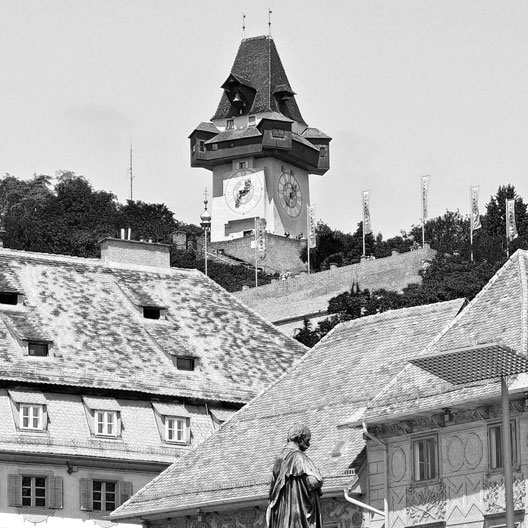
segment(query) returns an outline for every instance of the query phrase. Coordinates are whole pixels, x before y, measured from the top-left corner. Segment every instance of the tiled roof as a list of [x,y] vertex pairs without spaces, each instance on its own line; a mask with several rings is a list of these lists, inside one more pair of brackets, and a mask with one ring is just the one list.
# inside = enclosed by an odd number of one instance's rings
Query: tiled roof
[[[518,250],[495,275],[474,299],[444,331],[422,351],[421,356],[482,344],[497,342],[510,347],[524,355],[528,355],[528,251]],[[476,398],[480,399],[497,397],[500,393],[500,384],[496,379],[465,385],[455,386],[439,378],[412,364],[408,365],[390,385],[372,401],[365,415],[368,422],[373,423],[398,420],[405,416],[429,412],[430,410],[462,404]],[[509,382],[515,384],[514,377]]]
[[[273,93],[279,85],[284,90],[294,93],[290,85],[276,48],[275,44],[272,38],[266,35],[242,40],[238,52],[231,70],[233,76],[244,79],[247,83],[256,89],[256,94],[252,106],[249,110],[250,114],[273,111],[279,112],[300,123],[305,124],[293,95],[285,102],[283,108],[279,110],[279,105]],[[231,106],[228,98],[224,92],[215,115],[212,120],[229,117]]]
[[224,141],[228,141],[238,139],[250,137],[259,137],[263,134],[255,127],[246,127],[248,128],[232,129],[221,132],[206,142],[206,144],[210,144],[217,143]]
[[303,131],[302,136],[308,139],[332,139],[327,135],[318,129],[316,128],[308,127]]
[[[131,400],[127,399],[83,397],[79,395],[48,392],[43,392],[36,390],[0,389],[0,444],[3,452],[42,454],[69,456],[94,456],[105,459],[169,463],[189,450],[188,446],[169,445],[161,440],[153,408],[156,403],[148,400]],[[14,402],[46,405],[48,420],[46,433],[23,433],[16,430],[10,403],[10,397]],[[203,410],[191,405],[162,404],[162,411],[171,410],[177,416],[185,416],[190,418],[191,430],[191,448],[204,441],[216,428],[211,419]],[[85,404],[89,409],[119,411],[123,426],[120,436],[115,439],[96,438],[90,431],[85,410]]]
[[162,511],[183,511],[219,501],[236,501],[245,498],[260,498],[266,495],[274,459],[283,447],[289,427],[296,422],[306,423],[312,431],[312,444],[309,454],[326,478],[325,487],[345,484],[351,478],[346,472],[365,446],[360,430],[336,427],[362,409],[374,395],[404,367],[404,357],[417,353],[456,315],[463,305],[463,299],[448,302],[388,312],[355,320],[339,325],[268,389],[239,411],[214,435],[164,472],[115,512],[116,517],[132,517]]
[[[96,259],[85,259],[1,249],[0,254],[0,280],[17,281],[25,302],[15,306],[0,304],[0,379],[6,381],[96,388],[112,390],[139,391],[147,394],[245,403],[275,379],[305,353],[305,347],[286,336],[198,271],[142,266],[108,265]],[[18,339],[47,339],[52,341],[50,357],[39,358],[26,356]],[[148,301],[166,308],[166,317],[158,320],[145,319],[135,303]],[[197,368],[190,372],[176,369],[172,361],[174,354],[197,357]]]
[[191,135],[195,132],[199,131],[203,131],[217,134],[221,131],[212,123],[208,122],[201,122],[195,129]]

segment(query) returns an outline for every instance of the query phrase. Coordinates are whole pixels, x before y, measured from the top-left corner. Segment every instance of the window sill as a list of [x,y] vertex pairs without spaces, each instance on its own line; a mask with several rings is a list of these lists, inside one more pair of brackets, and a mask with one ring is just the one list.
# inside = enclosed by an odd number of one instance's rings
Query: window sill
[[[416,481],[412,481],[409,486],[410,489],[437,485],[442,483],[440,477],[437,478],[429,480]],[[422,525],[418,525],[416,526],[420,526]]]

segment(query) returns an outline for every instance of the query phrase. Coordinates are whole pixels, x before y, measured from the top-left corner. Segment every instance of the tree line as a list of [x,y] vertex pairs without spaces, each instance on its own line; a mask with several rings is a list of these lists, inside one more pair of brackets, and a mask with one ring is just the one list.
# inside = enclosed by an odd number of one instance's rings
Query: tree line
[[[355,283],[350,290],[330,299],[328,306],[329,317],[314,325],[306,319],[302,328],[296,329],[295,338],[308,346],[313,346],[338,323],[389,310],[463,298],[471,299],[478,293],[512,253],[518,249],[528,249],[528,211],[523,199],[517,194],[513,185],[500,186],[485,207],[485,212],[481,217],[481,228],[474,231],[473,246],[470,245],[470,219],[459,212],[448,211],[443,215],[425,222],[425,238],[438,253],[435,259],[420,272],[422,284],[411,284],[401,292],[389,291],[382,289],[373,291],[361,290]],[[326,224],[319,223],[317,227],[319,232],[318,247],[310,256],[318,270],[326,268],[330,263],[349,264],[359,261],[362,251],[362,223],[358,224],[358,230],[352,235],[329,229]],[[380,233],[375,237],[370,233],[366,238],[366,254],[378,257],[388,256],[392,250],[409,251],[422,238],[421,226],[413,226],[408,233],[402,231],[400,236],[384,241]],[[506,237],[506,199],[515,199],[515,213],[518,236],[510,242]]]

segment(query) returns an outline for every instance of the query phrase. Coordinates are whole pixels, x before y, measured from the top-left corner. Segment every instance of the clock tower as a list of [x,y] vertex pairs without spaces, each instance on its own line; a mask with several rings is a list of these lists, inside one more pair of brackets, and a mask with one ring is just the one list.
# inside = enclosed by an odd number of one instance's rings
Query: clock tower
[[299,239],[307,236],[307,206],[310,202],[309,174],[324,175],[329,168],[329,145],[331,138],[315,128],[309,127],[302,117],[273,40],[270,36],[259,36],[242,40],[230,74],[221,87],[223,92],[216,112],[209,122],[203,122],[190,134],[191,166],[209,169],[213,172],[211,243],[222,242],[241,238],[252,231],[256,217],[266,219],[266,232],[274,236]]

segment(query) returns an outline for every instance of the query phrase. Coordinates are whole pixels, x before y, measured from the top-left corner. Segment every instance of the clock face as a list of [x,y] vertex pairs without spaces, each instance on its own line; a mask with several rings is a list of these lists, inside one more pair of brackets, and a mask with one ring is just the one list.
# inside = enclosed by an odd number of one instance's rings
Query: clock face
[[303,202],[302,192],[298,181],[292,173],[283,172],[279,178],[278,185],[278,199],[279,203],[285,212],[291,217],[298,217],[301,211]]
[[257,178],[253,177],[254,171],[247,169],[241,169],[234,172],[225,183],[225,199],[228,206],[234,211],[241,214],[245,214],[252,210],[260,201],[263,193],[263,189],[261,184]]

